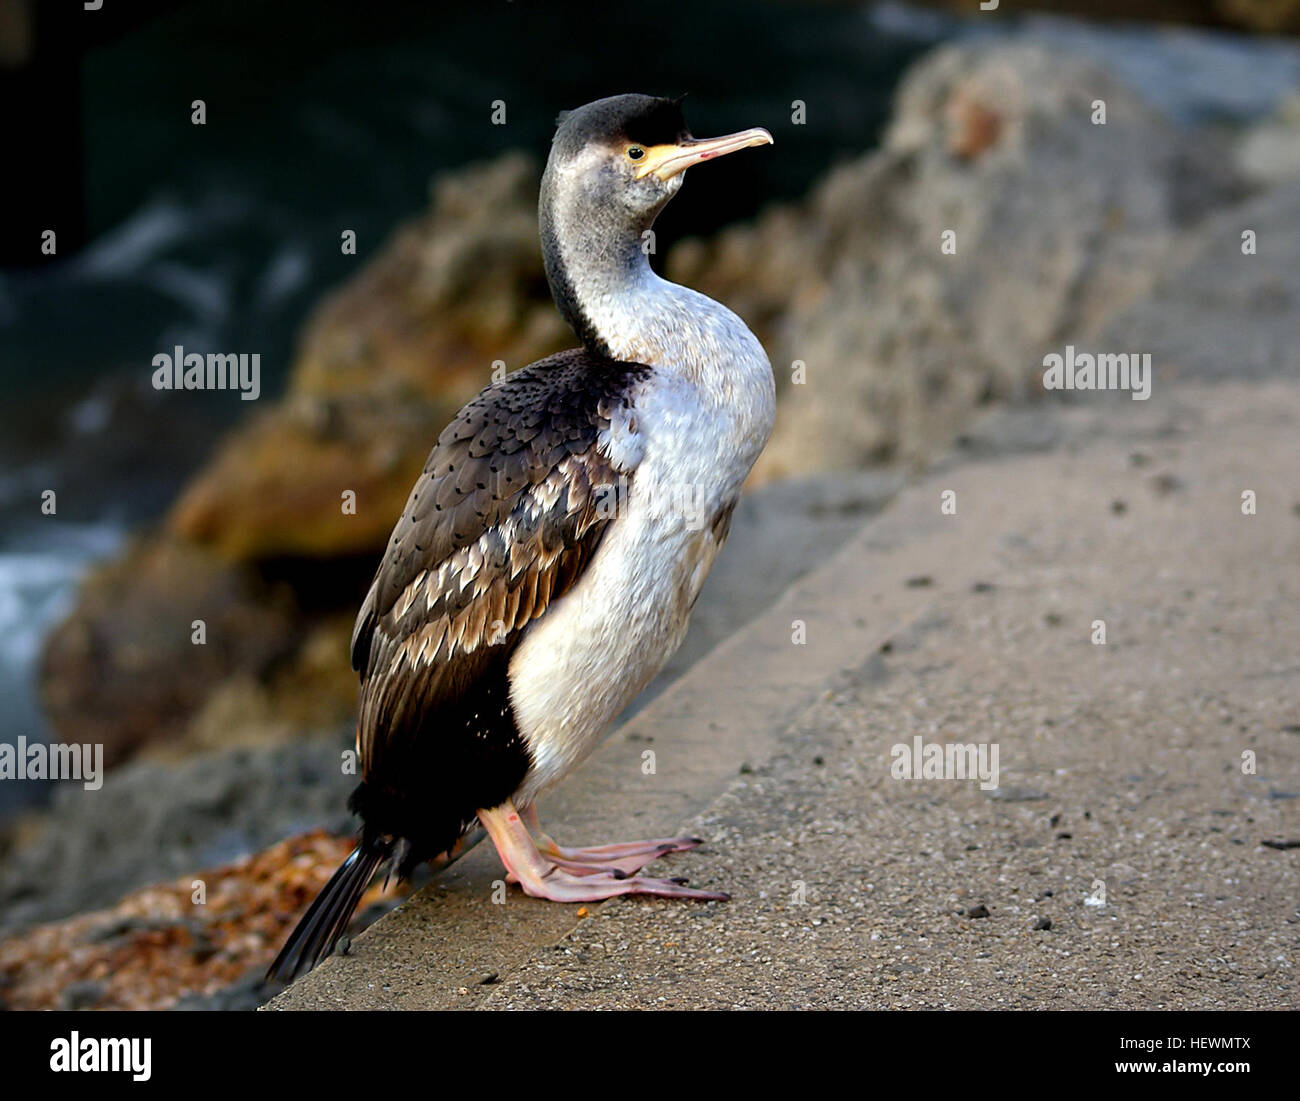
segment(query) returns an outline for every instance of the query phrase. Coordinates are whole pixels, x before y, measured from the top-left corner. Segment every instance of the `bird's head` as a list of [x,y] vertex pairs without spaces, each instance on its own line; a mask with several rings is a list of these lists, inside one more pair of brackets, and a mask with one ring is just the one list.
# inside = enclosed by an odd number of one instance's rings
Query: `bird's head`
[[691,136],[678,100],[635,94],[626,94],[598,100],[561,115],[548,161],[542,195],[574,221],[581,219],[610,233],[644,231],[680,187],[687,168],[745,148],[773,142],[769,132],[759,127],[716,138],[701,139]]
[[540,232],[545,268],[557,307],[585,344],[599,350],[607,345],[591,318],[590,304],[615,297],[628,301],[628,290],[650,275],[645,234],[661,210],[681,186],[686,168],[749,147],[773,142],[768,130],[755,128],[717,138],[697,139],[690,134],[678,100],[627,93],[593,102],[560,116],[542,183],[539,205]]

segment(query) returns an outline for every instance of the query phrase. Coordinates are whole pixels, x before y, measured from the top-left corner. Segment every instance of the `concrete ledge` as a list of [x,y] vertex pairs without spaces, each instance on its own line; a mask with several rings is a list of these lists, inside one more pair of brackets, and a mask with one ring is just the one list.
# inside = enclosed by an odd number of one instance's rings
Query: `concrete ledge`
[[[1184,538],[1206,539],[1219,503],[1225,518],[1237,512],[1234,485],[1247,478],[1270,503],[1271,514],[1247,532],[1255,539],[1295,539],[1300,524],[1291,513],[1300,401],[1294,388],[1280,386],[1169,389],[1163,403],[1104,402],[1072,410],[1043,411],[1058,422],[1066,445],[1057,452],[948,465],[908,489],[843,549],[784,593],[767,612],[710,653],[661,696],[617,730],[576,775],[542,806],[543,820],[562,841],[581,843],[678,832],[695,818],[708,837],[726,831],[725,819],[703,817],[734,784],[744,767],[780,777],[767,767],[828,718],[819,708],[839,693],[869,698],[874,680],[884,677],[882,645],[921,632],[961,595],[996,577],[1001,592],[1046,554],[1049,570],[1086,567],[1094,576],[1108,537],[1127,554],[1140,545],[1146,562],[1175,557]],[[448,874],[417,894],[358,938],[347,957],[333,957],[269,1004],[269,1009],[472,1008],[486,1005],[528,961],[576,937],[579,908],[530,900],[512,888],[504,904],[492,904],[492,885],[502,874],[492,850],[483,845]],[[1179,454],[1186,474],[1205,492],[1195,533],[1185,530],[1187,516],[1165,509],[1143,518],[1141,534],[1112,524],[1112,495],[1150,473],[1129,470],[1129,452],[1152,443]],[[772,906],[740,895],[730,903],[699,905],[625,899],[591,906],[593,926],[624,914],[700,932],[723,916]],[[717,875],[718,858],[706,848],[658,864],[705,886],[727,886]],[[963,653],[945,655],[964,677],[948,707],[969,713],[984,707],[976,665],[962,672]],[[1034,669],[1038,643],[1024,635],[995,652],[996,668]],[[1221,468],[1207,451],[1235,440],[1235,469]],[[1032,756],[1040,734],[1017,730],[1001,735]],[[940,493],[956,493],[957,514],[941,514]],[[1024,552],[1040,535],[1057,541],[1041,551]],[[1115,558],[1113,582],[1128,576],[1129,563]],[[923,828],[912,816],[894,824],[902,833]],[[656,1004],[635,990],[618,1004]],[[641,771],[647,749],[656,755],[654,775]],[[885,852],[907,845],[905,835],[886,839]],[[791,643],[797,620],[804,625],[806,643]],[[1258,437],[1267,454],[1251,457],[1248,444]],[[1139,731],[1142,738],[1163,738],[1158,725]],[[781,835],[777,811],[766,827]],[[874,734],[892,741],[895,729]]]
[[[780,750],[783,730],[827,691],[834,681],[926,607],[926,594],[905,584],[910,577],[941,569],[955,582],[954,567],[971,580],[995,544],[997,530],[968,512],[950,518],[939,515],[937,490],[919,486],[905,494],[858,537],[782,595],[769,611],[718,647],[612,735],[586,764],[542,805],[543,821],[554,835],[572,844],[674,833],[709,806],[744,766],[760,766]],[[503,874],[491,846],[482,845],[452,869],[357,938],[346,957],[333,957],[268,1004],[269,1009],[370,1008],[472,1008],[492,987],[479,985],[487,975],[502,975],[539,946],[553,942],[575,925],[577,908],[538,902],[512,889],[504,906],[491,903],[492,885]],[[686,854],[672,861],[673,872],[699,877],[701,861]],[[961,491],[979,485],[984,476],[972,468],[954,483]],[[655,752],[655,775],[642,774],[644,751]],[[805,625],[806,643],[792,645],[796,619]],[[954,563],[954,538],[970,552]],[[853,577],[854,600],[846,599],[845,577]]]

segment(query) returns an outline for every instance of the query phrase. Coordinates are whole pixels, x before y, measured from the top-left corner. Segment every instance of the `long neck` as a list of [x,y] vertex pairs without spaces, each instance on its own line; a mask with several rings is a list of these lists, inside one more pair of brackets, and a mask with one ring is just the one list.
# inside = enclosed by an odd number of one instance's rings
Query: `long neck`
[[595,204],[582,202],[582,195],[559,185],[550,166],[543,178],[539,204],[539,230],[546,274],[557,308],[587,349],[615,359],[637,324],[629,305],[655,290],[656,285],[670,286],[653,273],[643,246],[642,234],[654,221],[650,216],[644,226],[632,224]]
[[539,212],[540,233],[547,276],[557,307],[588,349],[612,359],[643,363],[690,380],[702,392],[724,402],[738,401],[739,413],[752,401],[757,420],[766,420],[768,431],[774,394],[772,371],[761,345],[740,319],[721,304],[696,291],[660,278],[651,268],[642,245],[642,233],[653,224],[653,214],[641,225],[627,225],[592,202],[583,203],[572,187],[559,186],[549,165],[542,184]]

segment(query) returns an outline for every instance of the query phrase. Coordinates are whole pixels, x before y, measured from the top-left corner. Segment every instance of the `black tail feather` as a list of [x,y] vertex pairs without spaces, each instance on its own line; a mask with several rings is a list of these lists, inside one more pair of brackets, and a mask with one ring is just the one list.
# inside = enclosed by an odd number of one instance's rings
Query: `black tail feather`
[[380,864],[391,856],[394,843],[378,838],[365,838],[336,871],[300,920],[267,972],[268,980],[290,981],[302,972],[311,970],[330,952],[346,929],[361,898]]

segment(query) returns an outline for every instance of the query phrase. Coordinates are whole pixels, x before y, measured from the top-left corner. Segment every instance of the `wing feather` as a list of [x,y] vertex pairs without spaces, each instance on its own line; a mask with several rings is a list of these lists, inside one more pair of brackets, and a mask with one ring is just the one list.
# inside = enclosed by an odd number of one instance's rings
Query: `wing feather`
[[[604,489],[630,474],[600,444],[610,434],[618,410],[629,408],[631,389],[651,368],[603,359],[582,349],[556,355],[506,377],[468,404],[441,435],[412,491],[356,622],[351,657],[362,678],[357,741],[368,783],[388,756],[404,761],[410,754],[389,752],[405,740],[437,736],[437,713],[470,687],[496,657],[508,656],[528,624],[576,584],[611,521],[600,506]],[[617,454],[636,454],[639,449],[623,447]]]

